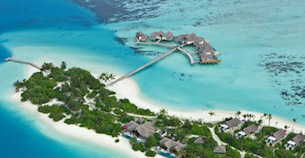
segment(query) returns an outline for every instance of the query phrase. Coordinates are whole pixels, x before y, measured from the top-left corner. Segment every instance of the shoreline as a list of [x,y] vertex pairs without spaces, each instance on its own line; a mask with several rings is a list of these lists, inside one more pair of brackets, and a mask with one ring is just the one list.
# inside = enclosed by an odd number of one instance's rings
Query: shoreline
[[[139,107],[143,108],[147,108],[154,112],[158,112],[162,109],[167,110],[169,115],[176,116],[180,118],[184,118],[197,120],[200,119],[205,122],[210,122],[212,123],[221,121],[229,117],[236,117],[236,111],[222,110],[213,109],[209,110],[196,110],[178,109],[172,108],[175,106],[163,106],[146,97],[141,94],[140,88],[135,81],[130,78],[126,78],[112,86],[106,88],[116,92],[115,96],[119,99],[127,98],[133,103]],[[269,125],[277,128],[284,129],[285,125],[289,127],[286,131],[292,131],[292,125],[293,127],[293,132],[305,132],[305,125],[301,124],[276,116],[272,116],[272,118]],[[254,115],[254,120],[258,120],[262,118],[264,124],[262,125],[268,126],[268,120],[262,117],[264,113],[243,110],[239,110],[241,113],[240,118],[242,121],[242,114],[250,114]],[[210,116],[208,113],[211,111],[215,112],[216,115],[211,117],[211,122],[210,120]],[[118,74],[117,77],[121,77]]]
[[[144,153],[133,151],[127,139],[126,139],[121,136],[117,137],[120,141],[119,143],[115,143],[115,139],[108,135],[95,133],[93,130],[89,130],[85,128],[79,127],[75,125],[69,125],[64,123],[63,121],[55,122],[51,119],[45,114],[39,113],[37,110],[37,106],[30,103],[29,101],[25,102],[20,101],[21,98],[20,93],[21,92],[10,94],[10,101],[16,104],[24,110],[29,114],[33,116],[38,118],[48,126],[59,132],[65,136],[82,140],[104,147],[118,151],[131,156],[132,157],[146,157]],[[208,112],[213,111],[216,115],[211,118],[211,122],[221,121],[225,118],[230,117],[235,117],[236,111],[220,110],[185,110],[175,109],[171,107],[161,105],[146,97],[141,95],[140,88],[134,80],[130,78],[128,78],[110,87],[107,87],[108,89],[116,92],[115,96],[119,99],[123,98],[127,98],[133,103],[139,107],[143,108],[147,108],[154,112],[159,112],[159,110],[163,108],[167,110],[169,115],[173,115],[182,118],[201,119],[205,122],[210,122],[210,117]],[[285,125],[291,127],[293,124],[294,132],[305,131],[305,126],[279,117],[273,116],[270,125],[279,128],[283,129]],[[33,73],[38,71],[38,70],[29,66],[25,70],[25,78],[29,78]],[[259,120],[263,114],[262,113],[246,111],[241,110],[242,114],[252,114],[255,116],[255,120]],[[42,127],[38,125],[39,130],[44,134],[49,137],[51,137],[47,130]],[[263,124],[268,126],[268,120],[263,117]],[[113,73],[118,77],[121,76],[116,72]],[[292,129],[288,127],[288,131],[292,131]],[[157,154],[156,157],[163,157]],[[92,74],[95,76],[97,74]]]
[[[13,103],[17,104],[21,109],[26,111],[27,114],[30,114],[35,117],[39,119],[49,127],[53,128],[56,131],[65,136],[67,136],[74,139],[77,139],[93,143],[96,145],[117,151],[121,152],[120,153],[129,155],[131,157],[145,157],[145,153],[133,150],[127,139],[121,136],[117,137],[114,138],[105,134],[99,134],[92,130],[74,125],[69,125],[67,124],[62,120],[58,122],[54,122],[53,120],[48,117],[48,114],[44,114],[37,111],[38,107],[38,106],[34,105],[28,101],[24,102],[20,102],[21,96],[20,97],[21,92],[20,91],[19,93],[11,94],[10,97]],[[41,127],[38,123],[38,125],[40,132],[47,136],[52,138],[53,137],[45,127]],[[115,143],[116,138],[117,139],[121,140],[117,143]]]
[[[51,128],[63,135],[71,138],[76,139],[82,140],[96,145],[110,149],[131,157],[146,157],[144,153],[138,151],[134,151],[131,146],[128,140],[122,136],[116,137],[112,137],[108,135],[104,134],[99,134],[92,130],[74,125],[68,125],[62,120],[58,122],[55,122],[47,116],[49,115],[38,112],[38,106],[33,104],[29,101],[21,102],[21,92],[16,93],[15,90],[13,93],[8,95],[10,99],[8,100],[13,103],[23,110],[28,114],[37,118],[48,126],[47,127],[35,123],[37,126],[39,131],[48,137],[51,137],[53,140],[55,136],[50,133],[47,128]],[[33,73],[38,72],[38,70],[32,67],[28,66],[26,69],[25,78],[29,78]],[[163,157],[157,154],[155,157],[157,158],[161,158]],[[117,139],[121,140],[117,143],[115,142],[116,138]]]

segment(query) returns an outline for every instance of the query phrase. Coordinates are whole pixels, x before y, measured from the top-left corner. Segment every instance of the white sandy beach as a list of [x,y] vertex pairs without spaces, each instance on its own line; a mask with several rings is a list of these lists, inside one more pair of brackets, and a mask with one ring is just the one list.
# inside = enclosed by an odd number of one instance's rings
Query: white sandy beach
[[[44,127],[39,127],[39,130],[47,136],[54,137],[49,133],[48,128],[45,128],[45,125],[47,125],[60,133],[66,136],[71,137],[74,139],[80,139],[84,141],[88,141],[95,144],[126,154],[126,157],[131,157],[135,158],[146,157],[145,153],[139,152],[134,151],[131,147],[130,143],[127,139],[123,137],[119,137],[119,142],[115,144],[115,139],[118,139],[104,134],[99,134],[91,130],[73,125],[69,125],[63,122],[63,120],[58,122],[54,122],[53,120],[49,118],[47,114],[43,114],[37,111],[38,106],[31,104],[29,101],[25,102],[21,102],[21,92],[17,93],[11,94],[11,101],[17,105],[20,110],[26,111],[27,114],[41,120],[45,123]],[[36,69],[29,66],[27,73],[26,78],[30,77],[33,73],[39,71]],[[56,103],[54,100],[49,103]],[[158,155],[155,157],[163,157]]]
[[[79,127],[75,125],[66,125],[63,121],[55,122],[49,118],[46,114],[39,113],[37,110],[37,106],[33,105],[29,102],[21,102],[20,100],[21,98],[20,93],[15,93],[11,95],[11,99],[23,110],[25,110],[31,115],[36,117],[41,120],[54,129],[64,135],[78,139],[90,142],[122,152],[131,157],[145,157],[144,153],[138,152],[133,151],[127,139],[120,137],[120,143],[115,143],[115,138],[102,134],[98,134],[91,130],[84,128]],[[119,98],[127,98],[138,106],[144,108],[148,108],[157,113],[160,109],[164,108],[168,111],[169,115],[174,115],[182,118],[197,119],[201,119],[206,122],[210,121],[209,111],[213,111],[217,114],[211,118],[212,122],[220,121],[227,117],[235,117],[236,111],[212,110],[197,110],[195,111],[179,110],[172,108],[166,108],[170,106],[163,106],[156,103],[150,99],[142,96],[140,89],[136,83],[130,77],[108,88],[116,92],[116,96]],[[273,116],[271,121],[271,125],[280,128],[284,128],[285,125],[292,126],[294,122],[277,117]],[[244,111],[241,110],[242,114],[253,114],[256,120],[260,119],[263,114],[254,112]],[[305,131],[305,126],[298,124],[294,125],[294,132]],[[26,77],[30,77],[34,72],[39,71],[29,66]],[[40,130],[48,136],[48,130],[41,128]],[[265,119],[263,119],[266,126],[269,122]],[[291,131],[291,128],[287,129]],[[159,154],[157,157],[161,157]]]
[[[159,112],[163,108],[167,110],[169,115],[177,116],[181,118],[196,119],[196,120],[200,119],[206,122],[214,122],[221,121],[229,117],[236,117],[236,111],[219,110],[193,110],[193,111],[185,109],[181,110],[172,108],[174,105],[169,106],[167,105],[163,106],[155,102],[149,98],[144,97],[141,93],[140,88],[135,81],[130,78],[124,80],[115,84],[115,85],[108,87],[111,90],[116,91],[116,98],[127,98],[133,103],[140,107],[149,109],[155,112]],[[270,125],[275,127],[284,129],[285,125],[289,126],[294,128],[294,132],[301,132],[301,131],[305,132],[305,125],[297,124],[293,123],[293,121],[287,120],[283,118],[272,116],[271,120]],[[263,113],[253,112],[249,111],[245,111],[241,109],[241,113],[242,113],[240,117],[242,117],[242,114],[250,114],[254,115],[254,119],[257,120],[262,119],[265,125],[268,125],[268,121],[266,118],[262,118]],[[211,111],[215,112],[216,115],[211,117],[211,121],[208,113]],[[292,131],[292,128],[288,128],[288,132]]]

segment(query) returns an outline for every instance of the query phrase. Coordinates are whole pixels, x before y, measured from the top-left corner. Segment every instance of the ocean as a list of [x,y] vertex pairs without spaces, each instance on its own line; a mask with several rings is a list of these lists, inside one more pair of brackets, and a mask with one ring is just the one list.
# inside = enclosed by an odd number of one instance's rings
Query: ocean
[[[66,61],[69,67],[78,66],[89,70],[95,74],[106,72],[116,72],[124,75],[168,50],[152,46],[143,47],[135,46],[133,40],[135,33],[140,30],[148,34],[154,31],[172,31],[175,35],[194,32],[198,35],[210,40],[211,45],[221,52],[222,63],[215,65],[191,65],[187,57],[180,53],[175,53],[137,74],[131,77],[138,83],[143,96],[169,108],[199,110],[205,109],[238,110],[245,110],[272,114],[289,120],[297,117],[298,123],[305,124],[305,81],[305,54],[304,50],[305,42],[304,36],[305,32],[305,4],[298,0],[272,0],[268,1],[248,0],[225,1],[219,0],[211,1],[207,0],[201,1],[196,0],[184,1],[173,0],[169,1],[154,0],[149,2],[119,1],[105,0],[103,4],[95,5],[96,0],[90,0],[83,7],[69,0],[1,0],[0,5],[0,105],[1,112],[0,119],[1,124],[0,129],[0,152],[5,157],[41,157],[42,154],[51,157],[125,157],[123,155],[105,147],[97,147],[96,145],[67,138],[53,131],[48,134],[41,132],[43,124],[19,109],[17,105],[11,102],[8,94],[13,93],[13,82],[26,77],[27,66],[13,63],[4,63],[3,59],[9,56],[39,64],[51,61],[58,65],[61,61]],[[102,6],[98,13],[104,15],[96,17],[93,11],[97,13],[95,7],[106,4],[115,11],[112,15],[104,14]],[[73,0],[78,2],[82,0]]]

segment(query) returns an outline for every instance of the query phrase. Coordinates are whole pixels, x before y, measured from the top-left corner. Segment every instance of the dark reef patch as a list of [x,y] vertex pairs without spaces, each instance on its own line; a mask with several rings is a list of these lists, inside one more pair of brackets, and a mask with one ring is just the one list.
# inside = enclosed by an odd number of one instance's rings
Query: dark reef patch
[[266,54],[261,56],[262,60],[259,65],[261,66],[270,74],[272,83],[275,83],[276,87],[280,89],[280,94],[283,99],[286,103],[287,106],[304,106],[305,104],[305,56],[297,55],[281,54],[275,53]]
[[173,78],[176,78],[180,81],[188,81],[192,80],[193,75],[191,75],[184,73],[176,72],[174,72],[169,75]]
[[[160,15],[158,14],[149,14],[153,11],[154,11],[158,9],[158,4],[162,2],[162,0],[158,1],[136,1],[128,0],[124,1],[118,0],[69,0],[71,1],[90,10],[95,13],[97,18],[98,22],[103,23],[111,23],[123,21],[128,21],[141,19],[158,17]],[[138,5],[146,6],[144,7],[131,7],[134,6],[140,6]]]

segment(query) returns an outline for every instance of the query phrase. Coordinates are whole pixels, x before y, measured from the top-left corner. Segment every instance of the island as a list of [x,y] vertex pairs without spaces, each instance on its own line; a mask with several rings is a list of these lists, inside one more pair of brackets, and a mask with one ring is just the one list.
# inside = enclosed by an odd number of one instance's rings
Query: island
[[[35,72],[30,78],[14,82],[16,92],[21,93],[21,102],[30,101],[34,106],[38,106],[38,112],[45,114],[55,122],[62,121],[70,125],[76,125],[80,127],[95,131],[96,133],[109,135],[115,138],[115,142],[119,142],[122,139],[128,139],[133,150],[144,152],[146,156],[153,157],[157,155],[167,157],[208,158],[254,158],[258,157],[279,158],[296,158],[303,157],[305,150],[305,136],[301,133],[295,133],[286,129],[281,129],[274,127],[262,125],[263,121],[269,121],[273,118],[271,114],[264,114],[260,119],[256,119],[250,114],[243,114],[238,110],[235,117],[229,117],[219,122],[211,122],[199,120],[186,119],[169,115],[167,110],[163,109],[158,112],[154,112],[149,109],[143,109],[132,103],[127,99],[117,99],[114,92],[107,89],[106,83],[115,79],[114,75],[110,73],[102,73],[98,76],[94,76],[90,72],[83,69],[74,67],[68,69],[66,63],[62,62],[61,66],[56,66],[51,63],[44,63],[40,68],[41,72]],[[209,114],[211,119],[215,114],[212,110]]]

